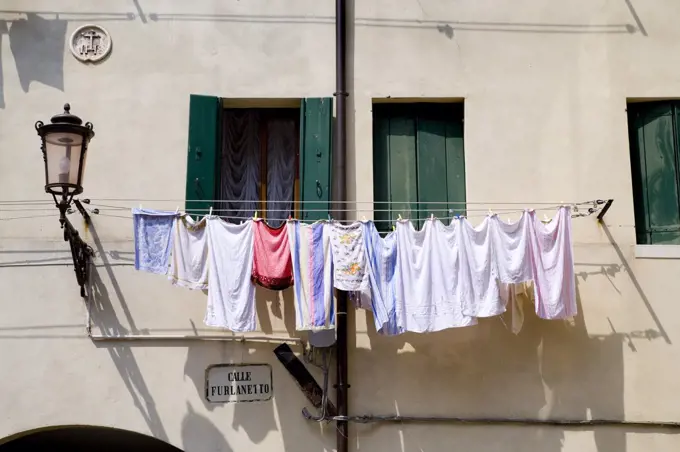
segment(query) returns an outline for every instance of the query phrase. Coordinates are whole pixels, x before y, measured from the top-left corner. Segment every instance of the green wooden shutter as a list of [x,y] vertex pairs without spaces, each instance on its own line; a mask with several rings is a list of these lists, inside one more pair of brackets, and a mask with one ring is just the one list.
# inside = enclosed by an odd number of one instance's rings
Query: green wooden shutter
[[374,106],[373,113],[373,172],[374,194],[374,219],[376,226],[379,231],[385,231],[389,230],[391,217],[390,192],[390,179],[389,138],[390,120],[377,109]]
[[375,208],[380,211],[375,212],[376,227],[382,231],[388,231],[400,215],[405,219],[416,218],[418,213],[418,177],[417,168],[416,115],[410,104],[380,104],[373,106],[374,128],[373,162],[374,168],[374,194]]
[[452,210],[452,213],[447,212],[447,217],[458,215],[466,215],[466,189],[465,166],[464,140],[463,135],[464,131],[463,104],[458,104],[453,106],[453,116],[446,123],[446,154],[447,176],[447,201],[452,204],[447,207]]
[[314,221],[320,219],[327,219],[330,209],[331,194],[332,132],[333,98],[311,98],[303,99],[301,103],[300,138],[300,193],[302,217],[303,221]]
[[672,243],[680,243],[680,214],[678,176],[678,152],[676,116],[672,102],[655,102],[644,104],[634,104],[629,107],[629,122],[632,126],[630,136],[631,160],[633,176],[634,202],[636,217],[636,230],[637,242],[641,244]]
[[417,130],[417,158],[419,211],[417,217],[421,219],[417,227],[422,227],[423,219],[431,215],[441,218],[449,217],[446,203],[447,201],[447,174],[446,129],[449,118],[442,115],[438,105],[418,105]]
[[452,217],[449,208],[457,215],[466,214],[465,205],[448,203],[464,203],[466,198],[465,181],[465,165],[463,139],[463,115],[462,104],[425,104],[381,104],[373,106],[374,130],[374,205],[377,210],[375,217],[378,222],[377,226],[383,231],[389,230],[390,224],[384,220],[394,220],[400,215],[413,220],[414,226],[422,228],[423,220],[432,214],[440,218]]
[[465,180],[465,161],[464,157],[462,104],[421,104],[416,107],[417,115],[417,167],[418,175],[419,227],[423,224],[422,219],[432,215],[442,219],[457,215],[464,215],[466,211],[464,203],[466,199]]
[[190,95],[188,143],[186,192],[186,202],[185,209],[189,211],[203,209],[195,215],[206,212],[212,206],[216,191],[218,149],[220,101],[218,97],[198,95]]

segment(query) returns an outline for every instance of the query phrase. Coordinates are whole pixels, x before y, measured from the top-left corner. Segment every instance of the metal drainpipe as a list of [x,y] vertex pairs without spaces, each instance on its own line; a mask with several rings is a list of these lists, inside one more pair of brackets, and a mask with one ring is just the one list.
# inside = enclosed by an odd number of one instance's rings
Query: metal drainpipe
[[[347,138],[346,103],[348,94],[346,88],[346,0],[336,0],[336,90],[335,95],[337,103],[336,116],[336,129],[334,187],[334,200],[339,201],[346,201],[346,164]],[[336,384],[337,410],[338,416],[346,417],[348,413],[348,391],[349,387],[347,383],[348,369],[347,332],[348,328],[347,321],[348,299],[346,291],[337,291],[336,340]],[[336,446],[338,452],[348,452],[348,420],[337,420]],[[336,203],[334,214],[334,218],[344,219],[344,203]]]

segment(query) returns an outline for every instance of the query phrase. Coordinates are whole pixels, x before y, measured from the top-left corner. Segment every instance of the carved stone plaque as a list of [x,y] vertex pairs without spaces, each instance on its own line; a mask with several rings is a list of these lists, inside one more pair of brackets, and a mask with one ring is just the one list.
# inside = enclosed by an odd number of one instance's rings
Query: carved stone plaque
[[106,30],[102,27],[95,25],[88,24],[80,27],[72,34],[70,41],[70,49],[75,58],[83,62],[97,62],[102,60],[110,53],[112,45],[112,41],[110,36]]

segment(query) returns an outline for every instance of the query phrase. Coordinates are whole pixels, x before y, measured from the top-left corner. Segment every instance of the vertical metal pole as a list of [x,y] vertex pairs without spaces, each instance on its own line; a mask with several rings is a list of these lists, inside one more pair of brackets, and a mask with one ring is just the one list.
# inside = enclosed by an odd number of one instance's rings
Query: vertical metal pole
[[[336,0],[336,106],[336,142],[335,151],[336,155],[335,190],[334,197],[336,201],[346,201],[346,182],[347,120],[346,64],[346,0]],[[348,299],[346,291],[337,291],[336,342],[336,360],[337,408],[339,416],[348,416],[348,390],[349,386],[347,382],[348,371],[347,322]],[[348,421],[337,421],[336,443],[338,452],[348,452]],[[344,218],[343,203],[337,203],[335,208],[334,217],[340,219]]]

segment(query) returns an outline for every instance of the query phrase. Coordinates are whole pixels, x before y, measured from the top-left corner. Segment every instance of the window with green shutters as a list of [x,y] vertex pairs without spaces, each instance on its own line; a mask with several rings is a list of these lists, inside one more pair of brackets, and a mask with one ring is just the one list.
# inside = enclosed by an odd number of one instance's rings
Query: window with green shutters
[[414,104],[386,104],[373,104],[373,139],[374,199],[376,226],[386,232],[400,215],[404,218],[415,219],[414,225],[421,228],[423,219],[433,215],[441,219],[465,214],[466,187],[465,182],[465,165],[463,135],[463,104],[420,103]]
[[[224,199],[224,178],[228,177],[237,181],[243,178],[256,178],[257,190],[251,190],[247,196],[242,193],[237,193],[239,200],[247,198],[249,205],[258,211],[258,216],[266,218],[268,209],[281,209],[281,203],[274,203],[276,195],[267,191],[272,165],[268,160],[277,144],[272,142],[271,136],[285,124],[295,128],[295,135],[286,134],[280,144],[287,148],[285,157],[278,156],[279,171],[291,173],[277,176],[287,184],[294,184],[294,216],[309,221],[327,217],[330,207],[332,132],[332,98],[303,98],[298,109],[281,108],[225,109],[223,99],[214,96],[190,95],[189,110],[186,196],[186,210],[198,216],[212,208],[216,214],[236,210],[237,203],[216,202]],[[230,136],[238,135],[234,141],[251,140],[248,158],[235,158],[233,166],[225,157],[225,153],[242,144],[230,144]]]
[[628,104],[628,118],[635,215],[636,237],[638,244],[680,244],[680,154],[679,150],[680,136],[678,128],[678,113],[680,113],[680,101],[655,101],[653,102],[632,103]]

